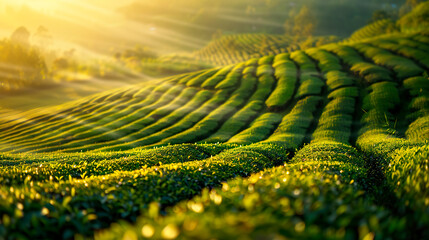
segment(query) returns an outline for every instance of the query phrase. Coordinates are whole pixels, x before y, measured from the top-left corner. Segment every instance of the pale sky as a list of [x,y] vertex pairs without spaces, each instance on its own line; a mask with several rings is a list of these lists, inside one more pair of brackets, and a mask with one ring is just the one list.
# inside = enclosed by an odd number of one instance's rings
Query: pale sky
[[62,4],[67,3],[77,2],[86,3],[96,6],[107,8],[116,8],[133,2],[133,0],[2,0],[0,5],[7,5],[20,6],[24,4],[32,7],[39,10],[52,10],[61,7]]
[[107,55],[126,49],[133,48],[137,43],[151,48],[159,53],[168,53],[199,48],[207,43],[188,36],[173,28],[161,28],[148,24],[127,19],[117,10],[137,0],[0,0],[0,40],[9,37],[14,30],[21,26],[27,27],[31,34],[35,33],[39,26],[44,26],[53,37],[55,46],[67,49],[75,48],[83,52]]
[[67,45],[66,49],[77,46],[82,46],[87,49],[100,51],[108,53],[111,48],[123,49],[143,40],[145,34],[153,34],[153,28],[127,20],[116,9],[134,1],[132,0],[23,0],[0,0],[0,39],[9,37],[14,30],[21,26],[25,26],[33,35],[39,26],[43,26],[48,29],[54,40],[55,44],[61,47]]

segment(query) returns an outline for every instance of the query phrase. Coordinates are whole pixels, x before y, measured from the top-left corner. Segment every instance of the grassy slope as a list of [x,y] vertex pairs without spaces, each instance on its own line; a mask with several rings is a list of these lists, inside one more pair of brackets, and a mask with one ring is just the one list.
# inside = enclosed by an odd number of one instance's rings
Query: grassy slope
[[[242,136],[250,129],[256,128],[253,135],[259,131],[257,123],[265,119],[273,124],[272,129],[259,139],[243,142],[248,143],[270,140],[270,135],[276,135],[276,126],[282,126],[282,118],[289,121],[293,115],[299,123],[300,118],[306,118],[308,123],[303,125],[301,135],[308,135],[306,130],[313,131],[310,127],[313,117],[325,117],[322,112],[316,110],[334,100],[340,103],[344,100],[350,109],[340,109],[335,111],[346,111],[350,116],[335,121],[358,122],[354,113],[355,103],[362,102],[364,111],[372,110],[367,106],[372,100],[362,96],[372,91],[398,91],[402,94],[407,91],[401,83],[409,78],[423,75],[429,66],[425,52],[428,48],[428,36],[421,34],[398,34],[352,43],[327,45],[323,47],[249,60],[240,64],[171,77],[154,83],[120,89],[113,93],[106,93],[71,104],[59,106],[53,110],[23,113],[2,120],[0,127],[2,130],[0,144],[2,151],[23,152],[43,152],[59,150],[73,152],[99,149],[105,151],[131,149],[138,146],[152,147],[170,144],[193,142],[210,142],[223,132],[234,133],[227,137],[221,137],[219,142],[234,142],[243,143]],[[426,114],[426,92],[424,91],[409,104],[394,110],[397,117],[406,119],[409,123]],[[297,126],[291,124],[285,131],[293,136],[298,134]],[[418,109],[420,114],[406,115],[404,109]],[[297,142],[294,147],[300,146],[302,142]],[[359,91],[362,87],[366,87],[366,91]],[[416,83],[421,87],[426,83]],[[406,86],[412,88],[413,82]],[[344,140],[348,140],[349,136],[345,135]],[[401,127],[409,126],[404,123]],[[400,129],[403,133],[407,129]]]
[[[38,112],[30,112],[1,120],[2,178],[1,198],[4,227],[0,228],[4,234],[68,237],[77,232],[86,235],[120,218],[135,221],[141,209],[150,208],[139,221],[140,228],[147,225],[160,236],[170,227],[178,234],[190,237],[206,232],[219,238],[247,234],[256,237],[267,230],[258,225],[272,222],[272,230],[281,234],[284,224],[292,226],[284,236],[309,237],[364,237],[369,234],[389,237],[405,232],[416,237],[426,236],[427,219],[418,212],[427,210],[427,182],[424,158],[410,157],[408,151],[427,153],[427,110],[428,79],[420,76],[428,69],[425,51],[429,46],[429,38],[423,34],[400,34],[352,43],[339,44],[254,59],[235,65],[172,77],[151,85],[138,85],[101,94],[94,97]],[[237,176],[244,177],[286,162],[291,163],[259,174],[265,179],[257,189],[261,191],[274,184],[273,198],[293,207],[289,213],[277,216],[280,222],[276,224],[271,214],[260,212],[259,208],[278,209],[275,204],[249,191],[249,200],[241,203],[230,202],[241,195],[225,192],[207,193],[214,205],[210,206],[203,196],[185,204],[181,215],[154,220],[150,202],[158,200],[163,208],[191,197],[206,187],[214,187]],[[215,220],[218,213],[229,211],[231,207],[241,209],[237,216],[246,216],[253,227],[240,228],[233,214],[229,223],[207,224],[195,214],[205,209]],[[289,194],[297,189],[310,204],[318,204],[323,207],[317,221],[298,204],[305,199]],[[403,158],[414,159],[408,167],[421,169],[413,176],[402,176],[395,164],[403,169]],[[342,218],[326,222],[329,217],[321,212],[348,206],[340,211]],[[303,168],[319,176],[327,175],[335,180],[324,182],[301,174]],[[381,187],[397,200],[387,204],[377,193]],[[114,229],[104,234],[113,238],[129,233],[134,228],[126,227],[127,231]],[[250,189],[250,185],[238,179],[227,183],[239,189]],[[202,222],[192,231],[186,231],[187,218]],[[210,144],[194,145],[174,145],[151,150],[156,147],[197,141]],[[21,228],[27,226],[42,228],[47,231],[22,232]],[[344,205],[331,205],[330,198],[344,199]],[[287,176],[293,181],[285,185],[275,183]],[[325,192],[339,178],[338,190]],[[363,201],[355,201],[363,197],[354,193],[357,188],[366,193]],[[383,221],[395,222],[395,228],[384,225]],[[313,185],[320,185],[318,194],[314,195]],[[98,152],[79,153],[88,150],[102,150]],[[68,153],[60,152],[46,153],[60,149]],[[409,188],[417,182],[420,188]],[[416,224],[404,224],[403,219]],[[48,230],[60,228],[60,233]],[[356,180],[357,185],[346,185]],[[322,195],[327,200],[316,200]],[[33,216],[41,218],[36,223]],[[138,184],[143,190],[134,189]],[[227,144],[211,144],[218,141]],[[238,230],[229,232],[232,226]],[[404,185],[398,188],[398,181]],[[408,98],[412,101],[399,101]]]
[[390,19],[383,19],[372,23],[354,32],[347,40],[348,41],[358,41],[367,38],[375,37],[381,35],[396,32],[400,31],[399,30],[394,21]]
[[171,77],[152,84],[119,89],[53,108],[19,114],[0,120],[1,157],[0,168],[0,235],[12,238],[69,238],[76,234],[90,236],[121,218],[138,224],[121,223],[95,236],[104,239],[172,238],[234,238],[246,236],[256,239],[260,236],[317,239],[428,238],[429,219],[427,143],[429,128],[428,110],[429,79],[423,73],[429,69],[429,35],[421,32],[383,36],[358,42],[338,44],[253,59],[234,65]]
[[264,56],[290,52],[300,49],[305,49],[338,41],[338,38],[334,36],[312,37],[293,37],[284,35],[272,34],[234,34],[232,35],[225,35],[208,43],[205,47],[194,52],[190,57],[205,62],[220,66],[231,64],[236,64],[252,58],[259,58]]

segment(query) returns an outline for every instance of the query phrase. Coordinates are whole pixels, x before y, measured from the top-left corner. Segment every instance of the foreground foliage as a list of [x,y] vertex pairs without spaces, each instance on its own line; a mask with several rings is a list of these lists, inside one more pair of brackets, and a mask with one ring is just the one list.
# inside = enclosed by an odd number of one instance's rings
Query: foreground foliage
[[180,238],[254,239],[259,238],[279,239],[288,238],[319,239],[429,239],[429,172],[428,168],[429,138],[429,80],[427,76],[429,53],[429,35],[421,32],[390,35],[251,59],[235,64],[162,79],[148,85],[139,85],[115,90],[53,108],[19,114],[0,119],[0,239],[87,238],[111,239]]

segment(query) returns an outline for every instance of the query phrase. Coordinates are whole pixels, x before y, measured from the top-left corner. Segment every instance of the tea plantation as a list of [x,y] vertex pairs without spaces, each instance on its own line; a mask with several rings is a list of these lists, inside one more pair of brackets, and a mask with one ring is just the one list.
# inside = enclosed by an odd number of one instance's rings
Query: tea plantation
[[103,239],[178,238],[201,238],[234,239],[243,237],[276,239],[291,238],[320,239],[421,239],[429,237],[429,173],[428,169],[429,139],[429,34],[418,33],[386,35],[381,37],[255,58],[236,64],[163,79],[149,84],[119,89],[63,105],[1,118],[0,135],[1,160],[0,165],[0,236],[5,239],[80,238],[93,237]]
[[[329,43],[337,42],[338,38],[334,36],[304,37],[293,37],[284,35],[266,34],[234,34],[223,36],[210,42],[204,48],[200,49],[189,56],[181,56],[186,58],[197,59],[201,61],[215,65],[226,65],[239,63],[254,58],[258,58],[269,55],[274,55],[287,52],[291,52],[296,50],[309,48],[318,45],[323,45]],[[376,31],[372,30],[374,36],[379,35],[386,32],[379,31],[387,24],[382,23],[382,27],[378,27]],[[370,36],[365,29],[361,30],[366,34]],[[363,37],[363,34],[358,34],[359,36]],[[180,55],[175,57],[180,59]],[[356,38],[353,35],[351,39]]]
[[243,45],[266,43],[266,48],[257,56],[241,51],[234,56],[227,52],[214,55],[209,52],[225,43],[210,46],[195,54],[222,66],[110,91],[58,106],[3,116],[0,120],[0,239],[177,239],[429,239],[429,33],[425,31],[396,31],[390,34],[373,37],[377,31],[385,32],[392,23],[388,20],[377,22],[362,29],[346,41],[303,50],[284,49],[289,43],[286,37],[267,37],[263,41],[263,35],[242,35]]

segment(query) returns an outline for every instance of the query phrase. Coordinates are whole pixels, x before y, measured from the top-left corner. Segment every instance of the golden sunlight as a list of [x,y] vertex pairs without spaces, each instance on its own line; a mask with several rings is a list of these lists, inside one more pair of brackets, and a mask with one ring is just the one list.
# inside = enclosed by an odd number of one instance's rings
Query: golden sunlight
[[140,239],[260,239],[429,239],[429,30],[429,0],[71,0],[0,0],[0,239]]

